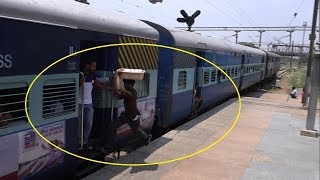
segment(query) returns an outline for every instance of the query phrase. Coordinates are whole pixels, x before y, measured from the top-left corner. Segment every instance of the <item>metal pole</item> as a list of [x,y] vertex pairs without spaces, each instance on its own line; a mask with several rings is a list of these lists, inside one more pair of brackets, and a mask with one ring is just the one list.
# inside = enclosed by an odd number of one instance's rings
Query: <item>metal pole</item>
[[302,45],[303,47],[304,45],[305,35],[306,25],[307,27],[307,22],[303,22],[303,28],[304,26],[303,32]]
[[242,31],[237,30],[235,31],[236,33],[236,43],[238,43],[238,33]]
[[308,107],[308,112],[307,116],[306,129],[308,130],[312,130],[313,132],[314,128],[316,115],[317,102],[318,98],[319,86],[319,79],[320,73],[319,75],[320,63],[320,54],[317,54],[314,60],[313,61],[313,66],[312,79],[311,86],[310,99]]
[[[114,111],[114,98],[113,100],[114,94],[114,90],[115,84],[114,86],[115,81],[114,82],[113,80],[112,88],[111,103],[111,119],[110,117],[111,121],[112,124],[113,120],[113,115],[114,117],[113,113],[114,115],[113,109]],[[116,78],[114,76],[114,71],[113,73],[113,79],[115,80]]]
[[307,24],[308,23],[304,21],[303,24],[304,29],[303,30],[303,34],[301,48],[300,52],[301,54],[300,58],[299,65],[300,66],[303,60],[304,55],[303,54],[304,50],[303,52],[304,48],[304,44],[305,36],[305,32]]
[[291,52],[290,66],[290,72],[292,68],[293,56],[294,42],[295,41],[292,41]]
[[[289,47],[288,47],[290,51],[291,44],[292,36],[292,34],[293,30],[289,31],[286,32],[289,32]],[[290,70],[288,71],[292,71],[291,70],[292,66],[291,68],[291,63],[290,61]],[[291,61],[292,61],[293,56],[292,58],[292,52],[291,55]],[[288,52],[289,52],[289,51],[288,50]]]
[[259,41],[259,47],[261,47],[262,33],[266,31],[261,30],[257,32],[261,33],[260,34]]
[[[320,25],[320,3],[318,2],[318,16],[319,16],[319,19],[318,19],[319,25]],[[318,49],[320,51],[320,31],[318,27],[318,32],[319,32],[318,41],[319,44],[318,45],[319,45],[319,47],[318,47],[319,49]],[[320,26],[319,27],[320,27]]]
[[[82,103],[81,112],[81,149],[83,149],[84,141],[84,84],[82,84],[82,95],[81,93],[82,98],[81,103]],[[81,71],[82,78],[85,79],[85,77],[83,73]]]
[[310,86],[310,81],[311,71],[312,61],[314,58],[314,51],[315,33],[316,29],[317,17],[318,10],[319,0],[315,0],[314,7],[313,17],[312,26],[312,30],[310,36],[310,40],[309,55],[308,62],[307,73],[304,87],[305,93],[304,91],[303,102],[303,106],[306,106],[308,102],[308,98]]

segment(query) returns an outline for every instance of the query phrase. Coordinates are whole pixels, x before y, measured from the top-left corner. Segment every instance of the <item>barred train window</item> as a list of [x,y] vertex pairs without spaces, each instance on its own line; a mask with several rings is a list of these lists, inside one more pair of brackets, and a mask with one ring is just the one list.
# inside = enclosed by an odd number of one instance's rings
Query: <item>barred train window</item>
[[208,69],[207,68],[204,72],[204,78],[203,82],[204,84],[208,84],[210,80],[210,70]]
[[42,112],[44,118],[50,118],[59,116],[72,113],[75,112],[76,104],[76,81],[73,79],[65,79],[60,81],[58,80],[55,81],[53,80],[46,81],[43,87],[43,108]]
[[186,85],[187,81],[187,72],[185,71],[181,71],[179,72],[178,81],[178,90],[180,90],[185,89],[187,84]]
[[239,66],[235,67],[235,72],[234,76],[237,77],[238,75],[239,67],[237,67]]
[[[224,73],[222,73],[222,79],[221,77],[222,80],[226,79],[226,77]],[[227,69],[223,68],[223,71],[226,72],[226,70]]]
[[137,92],[137,98],[141,98],[148,97],[149,95],[149,87],[150,75],[147,73],[145,73],[144,76],[145,77],[141,80],[136,81],[135,85]]
[[235,69],[236,68],[232,67],[231,72],[231,77],[234,77],[235,75]]
[[[0,89],[0,129],[6,127],[8,127],[21,124],[27,122],[26,120],[25,109],[25,98],[27,90],[28,89],[27,84],[23,83],[20,83],[25,87],[21,87],[6,89]],[[4,84],[4,85],[1,84],[2,87],[8,86],[8,84]]]
[[231,67],[227,68],[227,75],[230,76],[231,76],[231,72],[230,68]]
[[214,68],[211,73],[211,82],[215,82],[216,80],[216,71]]

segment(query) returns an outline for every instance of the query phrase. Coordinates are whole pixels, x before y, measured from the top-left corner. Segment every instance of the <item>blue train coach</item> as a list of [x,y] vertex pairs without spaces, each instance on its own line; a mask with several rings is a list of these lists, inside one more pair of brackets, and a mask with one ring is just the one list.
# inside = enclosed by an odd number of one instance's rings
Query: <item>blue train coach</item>
[[[32,81],[40,71],[62,57],[80,50],[102,45],[120,43],[138,43],[159,44],[179,48],[196,54],[205,58],[219,66],[233,79],[237,87],[241,90],[245,89],[270,77],[274,77],[279,69],[280,56],[260,50],[231,43],[194,33],[167,28],[152,22],[136,20],[118,13],[102,12],[92,8],[88,5],[74,1],[46,0],[1,0],[0,7],[0,78],[0,142],[3,146],[0,151],[0,180],[24,179],[73,178],[81,162],[77,159],[61,152],[51,146],[37,135],[27,121],[24,106],[24,99]],[[120,46],[94,50],[73,56],[49,69],[35,83],[32,88],[27,101],[28,112],[34,124],[41,134],[54,144],[74,153],[78,154],[79,130],[79,74],[81,63],[91,59],[98,61],[96,75],[102,78],[112,75],[117,68],[145,69],[146,73],[143,80],[136,81],[135,88],[138,93],[138,108],[142,116],[141,127],[146,131],[168,128],[181,122],[190,116],[194,107],[194,96],[197,92],[203,99],[198,111],[203,111],[220,101],[235,94],[233,86],[222,73],[208,63],[185,53],[163,48],[144,46]],[[112,120],[119,116],[124,109],[122,101],[114,99],[111,94],[103,90],[93,89],[94,120],[90,138],[98,146],[103,146],[110,134],[106,130]],[[117,141],[126,142],[132,139],[132,133],[128,125],[118,128]]]

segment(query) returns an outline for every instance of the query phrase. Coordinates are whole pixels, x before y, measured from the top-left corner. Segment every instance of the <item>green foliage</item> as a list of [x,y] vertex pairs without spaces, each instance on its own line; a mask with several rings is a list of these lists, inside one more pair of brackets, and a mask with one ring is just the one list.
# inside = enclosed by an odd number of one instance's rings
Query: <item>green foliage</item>
[[297,88],[303,88],[305,83],[307,69],[306,67],[302,67],[302,68],[295,69],[291,72],[289,82],[290,86],[295,86]]

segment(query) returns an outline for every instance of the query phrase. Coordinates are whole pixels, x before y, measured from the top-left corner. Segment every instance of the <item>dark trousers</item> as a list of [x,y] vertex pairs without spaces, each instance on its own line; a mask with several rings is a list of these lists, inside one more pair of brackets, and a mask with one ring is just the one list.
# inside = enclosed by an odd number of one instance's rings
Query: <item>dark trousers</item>
[[137,137],[142,138],[145,140],[148,140],[149,136],[149,135],[144,132],[140,127],[140,118],[135,121],[134,121],[129,117],[123,114],[120,115],[122,116],[120,116],[114,120],[110,126],[110,129],[112,133],[112,137],[111,142],[114,149],[116,149],[118,145],[115,140],[116,139],[117,129],[122,126],[122,125],[127,124],[129,125],[133,132]]

